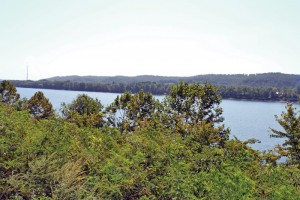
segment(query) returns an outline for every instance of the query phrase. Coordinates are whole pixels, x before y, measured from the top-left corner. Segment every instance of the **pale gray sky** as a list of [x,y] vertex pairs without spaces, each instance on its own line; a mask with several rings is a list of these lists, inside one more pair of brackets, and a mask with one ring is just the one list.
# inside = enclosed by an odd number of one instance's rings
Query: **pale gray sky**
[[293,73],[300,74],[300,11],[300,1],[295,0],[193,0],[46,0],[0,0],[0,79],[26,79],[26,65],[29,65],[29,78],[35,80],[53,76],[74,75],[142,75],[146,74],[176,76],[187,76],[201,74],[216,73],[221,74],[274,72]]

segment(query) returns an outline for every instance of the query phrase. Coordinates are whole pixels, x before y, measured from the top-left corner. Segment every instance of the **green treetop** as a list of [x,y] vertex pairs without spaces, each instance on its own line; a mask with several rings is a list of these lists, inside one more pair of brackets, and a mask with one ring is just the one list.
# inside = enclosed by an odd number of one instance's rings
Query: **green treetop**
[[145,93],[143,90],[138,93],[132,95],[130,92],[126,92],[119,97],[119,96],[115,99],[113,103],[107,108],[108,114],[108,121],[111,126],[117,127],[123,132],[129,132],[133,131],[135,127],[140,127],[142,123],[149,122],[155,122],[154,117],[159,109],[160,108],[159,103],[153,96],[151,93]]
[[281,145],[277,146],[277,151],[280,155],[285,156],[287,156],[288,160],[287,161],[288,164],[300,164],[300,115],[296,108],[295,109],[291,103],[289,103],[286,107],[286,112],[281,113],[281,119],[277,116],[275,116],[277,121],[282,127],[285,131],[274,130],[276,129],[271,129],[273,133],[270,137],[279,138],[286,138],[285,142]]
[[80,126],[88,126],[99,127],[103,126],[104,123],[103,118],[104,115],[102,111],[103,110],[103,106],[100,101],[96,98],[97,99],[94,99],[85,94],[80,94],[82,95],[78,95],[76,99],[74,100],[69,104],[62,103],[62,109],[61,107],[62,113],[64,118],[75,123]]
[[2,81],[0,85],[0,98],[2,102],[7,104],[11,104],[11,105],[15,103],[19,100],[20,96],[17,92],[16,87],[13,85],[8,81]]
[[27,109],[28,109],[30,114],[35,118],[39,120],[42,119],[49,119],[53,117],[54,115],[54,111],[52,105],[48,99],[44,96],[43,92],[39,91],[35,93],[34,96],[29,99],[27,103]]

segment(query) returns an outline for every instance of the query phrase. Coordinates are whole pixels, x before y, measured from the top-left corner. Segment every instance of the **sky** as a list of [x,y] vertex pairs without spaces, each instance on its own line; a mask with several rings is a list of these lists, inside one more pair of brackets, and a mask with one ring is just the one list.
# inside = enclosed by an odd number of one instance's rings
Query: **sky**
[[11,79],[25,80],[27,76],[27,65],[29,79],[36,80],[55,76],[78,75],[112,76],[119,75],[133,76],[138,75],[189,76],[201,74],[245,74],[273,72],[300,74],[300,1],[295,0],[167,0],[38,0],[0,0],[0,79]]

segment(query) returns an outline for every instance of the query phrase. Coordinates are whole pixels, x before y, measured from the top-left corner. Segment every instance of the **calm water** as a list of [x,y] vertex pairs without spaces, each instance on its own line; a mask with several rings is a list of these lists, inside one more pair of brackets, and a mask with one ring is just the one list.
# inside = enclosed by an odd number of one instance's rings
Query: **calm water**
[[[285,103],[275,102],[259,102],[247,101],[227,100],[223,100],[221,106],[224,112],[223,115],[225,118],[224,124],[231,129],[231,137],[235,136],[242,141],[252,138],[256,138],[262,142],[251,146],[257,149],[264,150],[273,148],[277,144],[282,143],[283,139],[270,138],[270,127],[276,129],[280,129],[280,127],[275,120],[274,115],[280,115],[285,109]],[[101,102],[105,106],[111,103],[119,94],[111,93],[85,92],[57,90],[41,89],[18,88],[17,89],[23,99],[23,97],[29,98],[33,96],[35,92],[42,91],[51,102],[58,113],[62,101],[63,102],[69,103],[80,94],[84,93],[94,98],[98,98]],[[163,96],[154,96],[159,100],[163,99]],[[297,105],[298,109],[299,105]]]

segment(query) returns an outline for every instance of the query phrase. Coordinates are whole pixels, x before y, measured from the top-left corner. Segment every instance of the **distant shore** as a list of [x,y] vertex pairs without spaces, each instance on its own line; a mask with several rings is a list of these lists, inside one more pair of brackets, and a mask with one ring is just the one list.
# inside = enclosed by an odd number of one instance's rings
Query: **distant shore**
[[[242,101],[259,102],[273,102],[286,103],[290,102],[294,103],[298,103],[300,101],[298,100],[288,100],[290,101],[284,100],[274,100],[260,99],[256,99],[238,98],[225,98],[221,95],[223,100],[233,100]],[[110,93],[117,94],[121,94],[124,92],[117,92],[107,91],[103,91],[85,90],[68,89],[62,88],[56,88],[38,87],[30,87],[18,86],[17,84],[17,87],[22,88],[43,89],[56,90],[74,91],[83,92],[93,92]],[[164,96],[168,94],[166,93],[162,94],[152,93],[153,95],[160,96]]]

